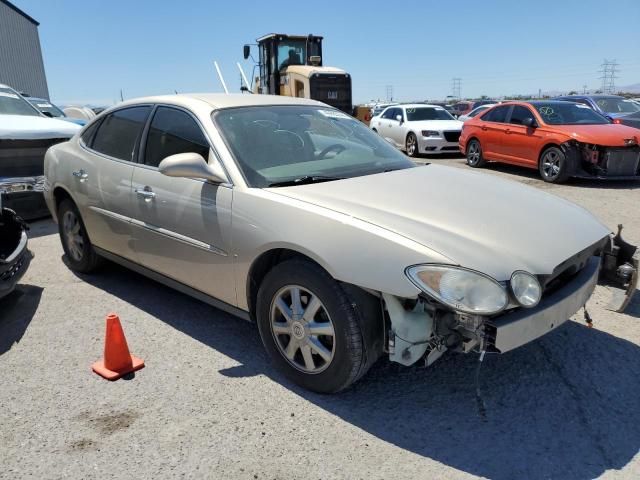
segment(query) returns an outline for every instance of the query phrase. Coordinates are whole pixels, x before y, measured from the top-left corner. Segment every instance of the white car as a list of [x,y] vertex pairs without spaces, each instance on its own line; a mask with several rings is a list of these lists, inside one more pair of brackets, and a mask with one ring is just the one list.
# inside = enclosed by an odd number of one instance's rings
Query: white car
[[470,112],[468,114],[459,116],[458,119],[460,121],[465,122],[470,119],[476,116],[482,112],[496,105],[497,104],[484,104],[477,107]]
[[424,104],[406,104],[387,107],[379,116],[372,118],[369,127],[398,148],[405,151],[409,157],[415,157],[422,153],[429,154],[438,154],[458,151],[458,141],[463,123],[457,120],[441,106]]

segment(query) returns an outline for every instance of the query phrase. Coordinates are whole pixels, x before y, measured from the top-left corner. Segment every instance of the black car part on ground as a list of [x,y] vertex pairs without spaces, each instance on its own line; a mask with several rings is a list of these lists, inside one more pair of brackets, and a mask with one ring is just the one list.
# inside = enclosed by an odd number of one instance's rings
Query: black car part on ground
[[603,259],[600,275],[600,282],[608,287],[612,293],[612,297],[607,309],[618,312],[623,312],[631,300],[637,288],[639,273],[640,253],[637,247],[626,242],[621,235],[623,226],[618,224],[618,231],[616,235],[611,237],[610,241],[605,246],[602,253]]
[[47,139],[0,139],[0,192],[2,204],[15,211],[24,218],[33,219],[50,215],[42,194],[44,183],[44,156],[49,147],[56,144],[68,140],[64,138],[49,138]]
[[0,299],[13,291],[16,285],[27,269],[31,260],[32,256],[27,247],[27,235],[28,225],[13,210],[0,207]]
[[569,173],[572,177],[607,179],[631,179],[640,178],[640,146],[631,139],[629,146],[621,147],[608,147],[592,144],[583,143],[572,140],[559,145],[567,157]]

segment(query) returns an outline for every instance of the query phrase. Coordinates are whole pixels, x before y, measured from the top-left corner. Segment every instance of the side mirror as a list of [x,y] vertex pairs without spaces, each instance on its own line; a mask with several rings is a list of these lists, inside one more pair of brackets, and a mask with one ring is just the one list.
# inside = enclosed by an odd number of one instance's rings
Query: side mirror
[[248,45],[244,45],[243,51],[243,55],[245,60],[249,58],[250,54],[250,46]]
[[53,118],[53,116],[50,112],[46,111],[42,111],[41,113],[46,116],[50,118]]
[[403,119],[402,115],[396,115],[395,119],[400,123],[404,122],[403,121]]
[[209,165],[200,154],[191,152],[172,155],[167,157],[161,161],[158,167],[160,173],[170,177],[199,178],[207,180],[213,183],[225,183],[228,181],[224,172],[220,164],[216,162],[214,165]]
[[522,125],[527,127],[530,128],[535,128],[537,127],[537,123],[536,122],[533,118],[527,117],[522,120]]

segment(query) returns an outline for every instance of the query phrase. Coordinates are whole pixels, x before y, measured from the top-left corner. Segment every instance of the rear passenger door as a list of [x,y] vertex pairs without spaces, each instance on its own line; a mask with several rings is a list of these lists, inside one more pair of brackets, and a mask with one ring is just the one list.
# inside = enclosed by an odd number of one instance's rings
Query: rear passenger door
[[505,159],[506,150],[505,145],[508,141],[506,130],[510,126],[506,123],[508,114],[512,105],[496,106],[481,117],[481,145],[483,150],[483,154],[488,158],[498,160]]
[[75,194],[77,203],[91,241],[96,246],[125,258],[136,261],[136,257],[130,242],[131,232],[129,224],[132,200],[131,195],[131,180],[144,126],[151,111],[151,105],[143,105],[123,108],[110,113],[87,129],[81,138],[80,144],[85,151],[79,158],[71,160],[75,164],[70,166],[73,172],[72,188]]
[[189,111],[174,106],[158,106],[154,112],[141,148],[138,165],[134,171],[132,183],[132,220],[133,244],[142,265],[163,275],[230,304],[236,305],[233,265],[233,259],[229,254],[231,247],[231,208],[233,191],[231,185],[217,185],[202,179],[168,177],[159,172],[158,166],[164,158],[178,153],[195,152],[210,162],[217,161],[204,130],[195,116]]

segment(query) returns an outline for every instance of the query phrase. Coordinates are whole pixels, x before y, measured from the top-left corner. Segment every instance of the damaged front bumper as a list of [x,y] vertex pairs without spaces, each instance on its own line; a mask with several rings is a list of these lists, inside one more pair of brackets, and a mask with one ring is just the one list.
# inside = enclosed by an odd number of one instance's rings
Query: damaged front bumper
[[640,146],[633,144],[622,147],[610,147],[584,143],[573,140],[560,145],[567,156],[568,162],[568,168],[571,176],[578,178],[619,180],[640,179]]
[[14,290],[18,281],[22,278],[30,263],[32,256],[27,247],[28,240],[26,231],[28,227],[12,210],[0,207],[0,298],[4,297]]

